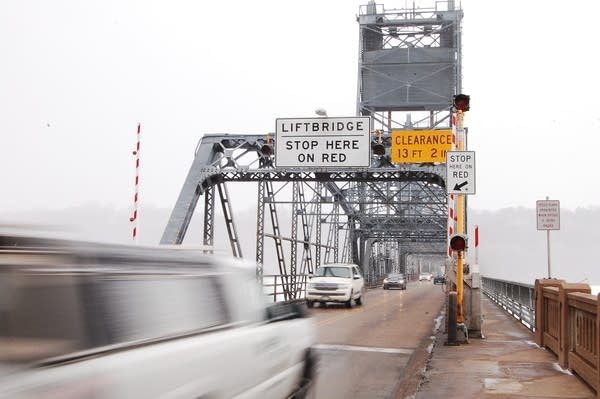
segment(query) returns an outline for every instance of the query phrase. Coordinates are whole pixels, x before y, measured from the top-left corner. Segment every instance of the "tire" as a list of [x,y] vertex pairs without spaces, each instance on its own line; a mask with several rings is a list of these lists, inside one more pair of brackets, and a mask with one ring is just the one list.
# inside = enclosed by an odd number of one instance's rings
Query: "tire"
[[312,301],[307,300],[306,303],[307,307],[309,308],[313,308],[314,306],[314,302]]
[[345,303],[346,307],[348,308],[352,308],[352,300],[353,300],[352,298],[353,292],[350,293],[350,297]]
[[363,296],[361,293],[361,296],[355,300],[356,305],[363,305]]
[[315,377],[316,359],[315,355],[309,349],[305,356],[305,361],[303,373],[300,385],[297,390],[287,397],[290,399],[310,399],[315,398],[316,393],[315,390],[315,385],[314,381]]

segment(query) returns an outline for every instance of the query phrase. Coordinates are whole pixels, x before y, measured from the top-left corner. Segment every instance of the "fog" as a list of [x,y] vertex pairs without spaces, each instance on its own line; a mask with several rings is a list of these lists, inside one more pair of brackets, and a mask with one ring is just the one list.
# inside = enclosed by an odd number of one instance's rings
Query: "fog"
[[[473,226],[479,225],[480,243],[478,251],[478,262],[483,275],[490,277],[529,284],[533,284],[536,278],[546,277],[548,272],[546,231],[536,231],[536,213],[534,208],[518,207],[491,211],[473,210],[468,211],[469,235],[473,238]],[[570,282],[582,282],[600,286],[600,269],[597,264],[596,246],[600,243],[600,207],[570,209],[561,210],[561,231],[550,231],[551,267],[552,277],[564,279]],[[129,221],[129,210],[89,202],[81,207],[44,211],[7,213],[3,219],[7,223],[25,223],[36,219],[37,225],[28,227],[41,233],[85,240],[132,244],[131,225]],[[158,244],[170,213],[171,209],[148,206],[140,208],[139,245],[154,245]],[[240,198],[236,197],[232,199],[234,218],[241,243],[243,256],[248,259],[255,259],[256,211],[252,208],[240,208]],[[215,250],[222,254],[232,254],[222,215],[218,208],[215,218]],[[200,246],[202,242],[202,211],[197,210],[186,235],[183,246]],[[265,274],[277,273],[273,240],[267,238],[265,242]],[[283,235],[289,236],[291,215],[281,211],[280,222]],[[469,253],[467,259],[471,264],[475,263],[474,243],[471,238]]]

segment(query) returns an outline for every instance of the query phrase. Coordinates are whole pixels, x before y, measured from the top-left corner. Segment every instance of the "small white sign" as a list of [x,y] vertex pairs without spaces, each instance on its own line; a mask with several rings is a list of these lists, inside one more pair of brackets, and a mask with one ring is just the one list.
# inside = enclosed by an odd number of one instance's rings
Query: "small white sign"
[[475,194],[475,151],[449,151],[446,155],[446,189],[448,194]]
[[537,200],[536,203],[537,225],[537,230],[560,230],[560,200]]
[[371,139],[370,117],[355,117],[333,118],[276,118],[275,153],[275,163],[277,167],[311,168],[318,167],[369,167],[371,159],[370,143]]

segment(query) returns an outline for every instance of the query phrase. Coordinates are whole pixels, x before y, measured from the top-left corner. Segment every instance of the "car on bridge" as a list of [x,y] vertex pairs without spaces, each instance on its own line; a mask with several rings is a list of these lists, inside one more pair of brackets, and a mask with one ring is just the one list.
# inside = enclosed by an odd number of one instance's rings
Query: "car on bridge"
[[399,288],[406,291],[407,285],[405,275],[401,273],[390,273],[384,278],[383,283],[383,290],[387,290],[391,288]]
[[311,347],[317,338],[312,320],[304,316],[304,304],[288,302],[269,305],[256,281],[254,265],[236,260],[203,255],[202,251],[170,248],[106,245],[0,235],[0,398],[80,398],[84,397],[120,399],[131,398],[268,398],[303,397],[313,386],[315,361]]
[[419,281],[431,281],[433,277],[431,273],[427,272],[423,272],[419,274]]
[[446,280],[445,276],[443,275],[436,275],[433,279],[433,284],[445,284]]
[[307,284],[306,303],[309,308],[313,307],[316,301],[323,307],[329,302],[343,303],[348,307],[352,307],[352,300],[358,305],[364,304],[364,296],[365,288],[364,281],[359,268],[356,264],[338,263],[333,264],[327,264],[318,268]]

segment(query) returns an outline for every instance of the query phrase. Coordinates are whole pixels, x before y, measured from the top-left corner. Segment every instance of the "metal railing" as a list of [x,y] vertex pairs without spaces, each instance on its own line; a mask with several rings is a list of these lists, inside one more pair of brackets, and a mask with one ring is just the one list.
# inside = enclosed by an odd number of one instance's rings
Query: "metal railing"
[[483,293],[503,308],[510,314],[532,331],[535,331],[535,299],[534,286],[525,284],[483,277],[482,276]]
[[309,276],[308,274],[290,275],[288,274],[284,275],[279,274],[275,275],[263,275],[263,292],[268,296],[273,298],[273,302],[288,301],[296,299],[303,299],[305,296],[307,283]]

